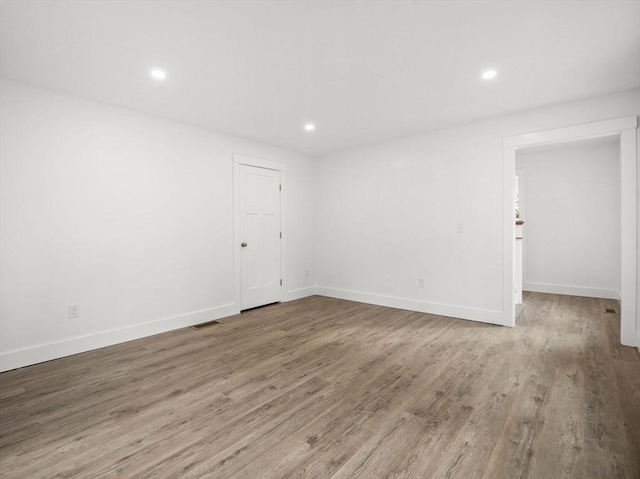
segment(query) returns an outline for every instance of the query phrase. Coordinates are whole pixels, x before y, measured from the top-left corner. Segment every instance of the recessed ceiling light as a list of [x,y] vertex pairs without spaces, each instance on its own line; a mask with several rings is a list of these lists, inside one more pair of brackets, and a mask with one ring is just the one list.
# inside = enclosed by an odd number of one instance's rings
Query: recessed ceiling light
[[496,76],[497,72],[494,70],[487,70],[482,73],[482,78],[485,80],[490,80],[494,78]]
[[304,125],[304,129],[307,131],[314,131],[316,127],[315,126],[315,125],[311,123],[308,123]]
[[163,70],[158,69],[155,69],[151,70],[150,75],[153,79],[158,80],[165,80],[167,76],[167,73]]

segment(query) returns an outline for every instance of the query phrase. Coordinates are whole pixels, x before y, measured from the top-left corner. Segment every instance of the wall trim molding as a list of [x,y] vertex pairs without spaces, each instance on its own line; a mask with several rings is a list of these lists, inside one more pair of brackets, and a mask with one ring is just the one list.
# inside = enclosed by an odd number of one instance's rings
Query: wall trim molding
[[0,372],[6,371],[60,358],[142,338],[221,318],[239,314],[239,308],[235,303],[143,323],[58,341],[17,350],[0,353]]
[[[240,307],[234,303],[184,314],[87,335],[76,337],[16,350],[0,353],[0,372],[12,370],[101,348],[151,336],[214,320],[226,318],[240,314]],[[313,286],[285,292],[282,301],[291,301],[315,295],[317,289]]]
[[526,282],[523,286],[523,291],[564,295],[585,297],[607,299],[611,299],[620,302],[620,292],[615,289],[598,288],[581,286],[564,285],[533,282]]
[[371,304],[388,307],[413,311],[437,315],[498,325],[504,325],[503,318],[503,312],[496,310],[490,310],[430,302],[406,298],[382,295],[357,291],[319,286],[315,288],[317,295]]
[[316,295],[316,286],[311,286],[309,287],[301,288],[285,292],[283,300],[285,302],[292,301],[300,299],[311,296]]
[[619,135],[621,130],[630,129],[635,129],[637,126],[637,117],[633,116],[609,119],[576,125],[572,125],[548,130],[536,131],[503,138],[503,146],[506,148],[520,148],[541,145],[559,144],[589,138],[594,138]]

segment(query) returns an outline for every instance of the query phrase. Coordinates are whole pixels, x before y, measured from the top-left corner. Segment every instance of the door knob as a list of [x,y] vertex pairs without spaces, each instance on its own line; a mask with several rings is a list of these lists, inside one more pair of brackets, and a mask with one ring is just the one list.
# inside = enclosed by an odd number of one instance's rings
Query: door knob
[[241,245],[242,248],[247,247],[247,243],[246,242],[242,242]]

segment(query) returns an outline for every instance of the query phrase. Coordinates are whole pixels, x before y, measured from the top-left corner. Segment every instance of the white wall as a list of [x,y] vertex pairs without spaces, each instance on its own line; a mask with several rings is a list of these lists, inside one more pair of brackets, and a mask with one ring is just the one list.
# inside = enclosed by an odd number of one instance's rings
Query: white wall
[[[503,137],[640,113],[640,91],[636,90],[613,95],[560,105],[352,150],[319,158],[317,168],[318,194],[316,231],[317,243],[318,290],[321,294],[501,324],[505,324],[503,309]],[[425,288],[417,288],[417,278],[424,278]],[[456,233],[458,223],[462,224],[463,233]]]
[[[2,80],[0,91],[0,192],[0,368],[8,369],[235,313],[238,309],[233,296],[233,256],[232,153],[287,162],[286,182],[287,300],[318,292],[322,294],[502,324],[503,251],[502,238],[503,167],[502,138],[516,134],[640,113],[640,91],[635,91],[561,105],[348,151],[313,160],[284,150],[154,117]],[[79,302],[81,315],[76,321],[67,318],[67,305]],[[424,288],[417,288],[417,278],[424,278]],[[455,232],[459,222],[464,232]]]
[[[305,277],[305,270],[313,270],[311,199],[312,164],[309,158],[284,150],[155,117],[2,80],[1,87],[1,180],[0,367],[4,370],[232,314],[239,310],[233,295],[233,210],[232,153],[287,163],[286,216],[288,299],[313,293],[314,276]],[[80,319],[68,319],[68,304],[80,303]]]
[[526,184],[521,197],[521,217],[526,222],[524,226],[524,290],[616,299],[620,298],[620,145],[616,136],[614,141],[601,140],[571,143],[559,146],[525,149],[517,151],[516,167],[525,173],[521,178]]

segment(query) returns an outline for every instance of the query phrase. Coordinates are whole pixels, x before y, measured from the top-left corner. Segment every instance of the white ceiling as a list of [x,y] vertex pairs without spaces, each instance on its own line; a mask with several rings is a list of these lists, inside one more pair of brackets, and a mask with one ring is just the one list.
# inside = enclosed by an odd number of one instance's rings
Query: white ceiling
[[[205,127],[315,155],[560,102],[640,87],[640,1],[280,1],[66,1],[1,1],[0,74],[12,79]],[[148,78],[151,67],[166,68],[169,79],[161,84]],[[479,79],[482,70],[491,67],[498,71],[498,77],[490,84]],[[301,126],[309,120],[317,124],[317,131],[307,134]]]

